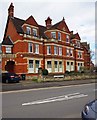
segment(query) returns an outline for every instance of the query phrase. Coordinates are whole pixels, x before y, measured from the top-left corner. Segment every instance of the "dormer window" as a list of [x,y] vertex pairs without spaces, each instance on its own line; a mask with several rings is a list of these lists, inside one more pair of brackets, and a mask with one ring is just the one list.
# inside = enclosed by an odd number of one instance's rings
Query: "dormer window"
[[58,40],[61,40],[61,34],[62,33],[58,32]]
[[69,43],[69,35],[66,35],[66,43]]
[[56,32],[51,32],[51,38],[56,39]]
[[27,35],[30,35],[31,33],[31,28],[30,27],[26,27],[26,31]]
[[33,28],[33,32],[32,30],[33,33],[33,36],[37,36],[37,29]]

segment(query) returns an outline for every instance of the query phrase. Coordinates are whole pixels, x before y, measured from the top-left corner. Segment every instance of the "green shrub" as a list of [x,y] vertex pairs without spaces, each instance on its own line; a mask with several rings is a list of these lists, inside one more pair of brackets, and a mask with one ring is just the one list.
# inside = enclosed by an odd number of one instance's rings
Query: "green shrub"
[[69,71],[65,71],[65,74],[69,74],[70,72]]
[[48,75],[48,70],[47,69],[43,69],[42,72],[43,75]]

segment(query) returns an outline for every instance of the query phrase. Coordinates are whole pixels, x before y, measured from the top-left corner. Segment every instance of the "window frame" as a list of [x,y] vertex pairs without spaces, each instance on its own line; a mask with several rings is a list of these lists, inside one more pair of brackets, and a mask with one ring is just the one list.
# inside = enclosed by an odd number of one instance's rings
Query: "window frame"
[[26,33],[27,35],[31,35],[31,27],[27,26],[26,29]]
[[51,32],[51,37],[52,39],[56,39],[56,32]]
[[66,35],[66,43],[69,43],[70,42],[69,38],[70,39],[69,35]]
[[[37,29],[35,28],[33,28],[32,31],[34,37],[37,37]],[[34,35],[34,33],[35,33],[35,34]]]
[[59,56],[62,56],[62,47],[59,47]]
[[[33,53],[33,43],[29,42],[28,45],[28,51],[29,53]],[[31,49],[32,49],[32,50],[31,51]]]
[[34,46],[35,48],[35,52],[34,50],[35,54],[39,54],[39,44],[35,44]]
[[7,54],[11,54],[12,52],[12,47],[6,46],[6,52]]
[[47,55],[51,55],[51,46],[49,44],[47,47]]
[[58,55],[58,46],[54,46],[54,55]]
[[58,41],[61,41],[61,34],[62,33],[58,32]]

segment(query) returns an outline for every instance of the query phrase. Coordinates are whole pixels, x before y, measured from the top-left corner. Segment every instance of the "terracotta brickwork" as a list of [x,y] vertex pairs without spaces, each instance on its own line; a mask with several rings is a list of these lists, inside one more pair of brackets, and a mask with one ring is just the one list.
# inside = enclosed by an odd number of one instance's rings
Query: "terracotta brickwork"
[[[33,75],[37,75],[38,71],[38,68],[41,67],[47,69],[48,69],[49,73],[53,73],[57,74],[64,73],[67,71],[78,71],[82,70],[79,68],[83,67],[87,67],[90,68],[90,54],[89,50],[90,50],[89,46],[86,42],[85,44],[81,42],[81,39],[78,33],[74,34],[69,29],[64,18],[59,22],[53,25],[52,24],[52,20],[49,16],[45,21],[46,25],[44,26],[39,25],[36,21],[33,16],[31,16],[25,20],[23,20],[19,18],[14,17],[14,7],[12,3],[11,4],[8,10],[8,18],[5,30],[4,37],[2,44],[2,70],[3,72],[8,71],[10,71],[12,65],[14,65],[12,70],[11,71],[11,72],[15,72],[19,74]],[[12,63],[10,62],[8,61],[12,61]]]

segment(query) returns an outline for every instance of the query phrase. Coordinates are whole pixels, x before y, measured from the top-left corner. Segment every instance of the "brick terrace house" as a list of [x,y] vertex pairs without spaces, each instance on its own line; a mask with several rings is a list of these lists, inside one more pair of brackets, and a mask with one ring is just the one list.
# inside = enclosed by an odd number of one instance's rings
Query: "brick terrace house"
[[17,74],[21,74],[23,73],[27,75],[37,75],[39,66],[40,67],[45,68],[50,72],[48,73],[61,74],[66,72],[64,71],[79,71],[82,66],[90,68],[90,48],[86,41],[86,43],[81,43],[81,39],[78,33],[74,34],[73,31],[70,31],[66,23],[64,18],[56,24],[52,25],[52,20],[49,16],[45,21],[46,26],[39,25],[36,21],[33,16],[31,16],[25,20],[18,18],[14,17],[14,8],[13,3],[11,3],[8,9],[8,17],[6,26],[4,36],[2,43],[2,72],[8,71],[11,72],[16,72]]

